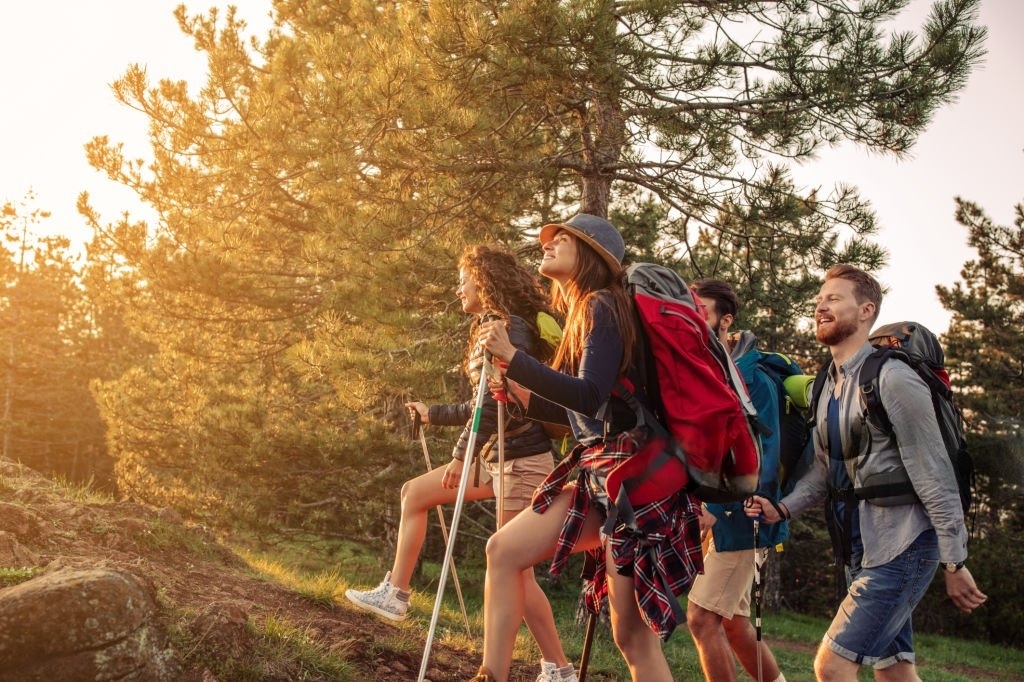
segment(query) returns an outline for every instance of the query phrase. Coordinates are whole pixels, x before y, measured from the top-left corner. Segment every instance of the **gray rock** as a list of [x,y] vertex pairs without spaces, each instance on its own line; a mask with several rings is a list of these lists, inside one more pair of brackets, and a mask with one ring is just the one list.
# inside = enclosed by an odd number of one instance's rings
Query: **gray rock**
[[169,646],[166,635],[157,624],[155,603],[149,589],[129,573],[102,569],[84,570],[62,569],[0,591],[0,682],[68,682],[109,680],[168,682],[180,678],[181,667],[177,656]]

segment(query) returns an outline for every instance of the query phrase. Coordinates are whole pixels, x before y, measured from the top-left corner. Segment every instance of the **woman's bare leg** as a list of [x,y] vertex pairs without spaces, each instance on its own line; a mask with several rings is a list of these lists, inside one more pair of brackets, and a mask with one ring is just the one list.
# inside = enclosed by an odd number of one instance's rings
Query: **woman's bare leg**
[[633,576],[621,576],[615,570],[609,545],[606,551],[606,573],[609,590],[609,607],[613,636],[617,647],[622,654],[630,671],[633,682],[672,682],[672,674],[663,653],[660,639],[642,620],[636,597]]
[[[516,634],[524,616],[526,591],[523,572],[543,560],[553,555],[559,533],[564,523],[570,499],[569,489],[562,492],[543,515],[527,508],[491,537],[487,545],[487,572],[485,582],[484,620],[485,624],[483,665],[501,682],[506,682],[511,663]],[[600,520],[596,512],[591,512],[586,519],[583,534],[575,550],[580,551],[598,546]]]
[[[565,655],[555,624],[553,613],[547,596],[535,578],[533,566],[522,571],[522,581],[524,588],[524,619],[541,652],[542,658],[561,667],[566,667],[570,663]],[[505,512],[503,527],[517,515],[529,510],[528,508],[522,511]]]
[[[458,489],[443,487],[444,467],[439,467],[404,483],[401,492],[401,516],[395,555],[390,578],[391,584],[402,590],[409,591],[411,579],[424,542],[430,510],[440,504],[449,504],[456,501]],[[489,483],[474,487],[471,479],[467,485],[464,500],[469,501],[491,498],[495,495]]]
[[570,664],[564,652],[555,623],[552,609],[549,600],[541,587],[536,580],[533,567],[522,572],[522,579],[524,587],[524,619],[528,628],[539,646],[543,660],[556,664],[560,668]]

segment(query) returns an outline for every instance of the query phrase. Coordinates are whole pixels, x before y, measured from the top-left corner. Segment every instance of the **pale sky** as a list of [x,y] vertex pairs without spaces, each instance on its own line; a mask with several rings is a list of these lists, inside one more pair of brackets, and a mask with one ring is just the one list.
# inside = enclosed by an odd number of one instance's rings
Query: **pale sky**
[[[0,202],[20,203],[31,189],[36,196],[31,206],[53,213],[40,228],[82,242],[89,234],[75,208],[76,196],[85,189],[108,223],[127,210],[139,217],[147,216],[134,195],[87,166],[83,148],[92,136],[104,134],[125,144],[130,157],[148,157],[145,116],[116,102],[109,87],[133,62],[147,67],[152,82],[162,78],[184,79],[197,88],[205,74],[205,62],[173,20],[172,11],[181,0],[34,0],[5,4],[0,11],[0,61],[5,95],[0,114]],[[974,255],[966,245],[966,232],[953,218],[955,195],[979,203],[998,224],[1011,225],[1014,204],[1024,201],[1024,62],[1024,3],[1020,0],[983,0],[980,19],[989,30],[987,61],[972,74],[958,102],[941,109],[906,159],[872,155],[851,147],[825,151],[817,162],[793,170],[799,184],[826,192],[839,181],[855,185],[874,206],[882,229],[877,239],[890,250],[890,264],[879,276],[889,292],[883,305],[881,320],[914,319],[942,333],[950,320],[934,294],[934,285],[957,282],[963,262]],[[263,36],[269,23],[270,0],[234,0],[255,35]],[[913,0],[901,19],[903,29],[919,27],[931,3],[927,0]],[[185,2],[193,14],[221,2],[206,0],[200,4]]]

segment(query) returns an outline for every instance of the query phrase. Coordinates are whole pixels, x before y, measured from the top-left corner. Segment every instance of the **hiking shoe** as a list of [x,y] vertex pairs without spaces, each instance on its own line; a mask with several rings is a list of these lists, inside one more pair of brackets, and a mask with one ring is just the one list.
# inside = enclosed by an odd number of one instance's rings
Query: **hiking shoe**
[[543,660],[541,662],[541,674],[536,678],[536,682],[579,682],[574,670],[573,670],[568,677],[563,677],[560,669],[558,665],[554,663]]
[[348,600],[361,609],[370,611],[394,621],[403,621],[407,616],[409,602],[398,597],[399,589],[390,582],[390,572],[388,572],[382,582],[375,589],[364,591],[350,589],[346,590],[345,595]]

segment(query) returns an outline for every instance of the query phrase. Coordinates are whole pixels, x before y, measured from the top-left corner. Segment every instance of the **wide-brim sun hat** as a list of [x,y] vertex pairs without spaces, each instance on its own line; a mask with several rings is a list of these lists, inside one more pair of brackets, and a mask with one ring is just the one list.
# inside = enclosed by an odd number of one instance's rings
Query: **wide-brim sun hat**
[[618,271],[621,267],[625,252],[625,245],[622,236],[607,220],[590,214],[581,213],[564,222],[543,225],[539,233],[539,240],[542,245],[551,240],[559,230],[563,230],[570,233],[590,246],[600,255],[614,272]]

